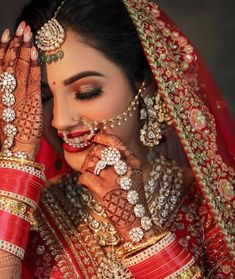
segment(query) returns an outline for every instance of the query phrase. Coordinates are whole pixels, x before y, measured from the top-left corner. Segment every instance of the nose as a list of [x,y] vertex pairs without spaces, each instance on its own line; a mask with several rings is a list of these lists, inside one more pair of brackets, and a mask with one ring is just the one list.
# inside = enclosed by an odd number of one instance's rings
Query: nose
[[54,96],[53,105],[53,115],[52,126],[56,128],[58,130],[68,130],[76,124],[75,122],[75,118],[73,117],[73,113],[69,107],[67,103],[67,102],[66,98]]

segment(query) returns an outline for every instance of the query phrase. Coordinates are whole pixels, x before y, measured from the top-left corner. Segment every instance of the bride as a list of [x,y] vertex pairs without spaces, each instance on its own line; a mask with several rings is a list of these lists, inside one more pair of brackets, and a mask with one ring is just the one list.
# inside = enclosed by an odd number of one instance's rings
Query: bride
[[11,40],[8,28],[2,34],[0,50],[0,86],[1,96],[0,111],[1,145],[0,168],[0,265],[0,278],[233,278],[234,274],[234,159],[234,123],[218,90],[201,59],[189,41],[155,3],[144,0],[63,0],[38,1],[32,0],[21,13],[15,36]]

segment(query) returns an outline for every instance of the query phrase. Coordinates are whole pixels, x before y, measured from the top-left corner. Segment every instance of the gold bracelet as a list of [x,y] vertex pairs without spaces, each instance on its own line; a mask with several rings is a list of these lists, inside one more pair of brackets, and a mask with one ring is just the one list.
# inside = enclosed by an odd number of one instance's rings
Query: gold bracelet
[[4,211],[17,216],[18,217],[28,222],[30,222],[30,213],[33,209],[28,206],[22,202],[6,197],[0,196],[0,210]]
[[124,259],[138,253],[139,252],[150,247],[151,246],[155,244],[163,238],[170,232],[168,231],[166,231],[159,235],[151,237],[150,239],[143,243],[142,243],[135,245],[134,245],[131,243],[124,244],[122,247],[118,248],[117,253],[118,257]]
[[33,167],[41,171],[42,172],[46,171],[45,170],[45,166],[42,164],[40,164],[30,160],[22,158],[12,157],[2,156],[1,154],[0,159],[0,161],[5,161],[14,162],[18,163],[22,165],[26,165],[32,167]]

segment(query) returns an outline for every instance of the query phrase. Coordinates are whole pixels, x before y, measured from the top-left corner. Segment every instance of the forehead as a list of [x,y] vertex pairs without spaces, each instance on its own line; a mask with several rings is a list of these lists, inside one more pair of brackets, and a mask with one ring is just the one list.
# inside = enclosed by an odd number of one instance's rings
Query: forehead
[[60,60],[44,66],[42,69],[42,80],[47,81],[50,85],[54,80],[57,84],[61,82],[80,72],[90,71],[94,71],[99,72],[106,76],[109,76],[117,74],[121,71],[120,67],[113,62],[106,58],[104,54],[86,43],[84,39],[77,34],[72,31],[67,31],[65,41],[61,47],[61,49],[64,53],[64,57]]

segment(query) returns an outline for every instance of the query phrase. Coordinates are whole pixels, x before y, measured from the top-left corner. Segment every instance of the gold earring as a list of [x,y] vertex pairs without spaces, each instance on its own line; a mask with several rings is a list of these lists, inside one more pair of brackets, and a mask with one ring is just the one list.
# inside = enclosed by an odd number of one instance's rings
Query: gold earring
[[143,145],[151,147],[159,145],[161,139],[162,139],[166,126],[171,124],[171,120],[169,116],[165,107],[164,103],[159,94],[156,95],[152,97],[148,95],[145,97],[142,96],[143,103],[143,107],[140,112],[140,120],[144,122],[143,126],[140,131],[140,139],[143,144]]

